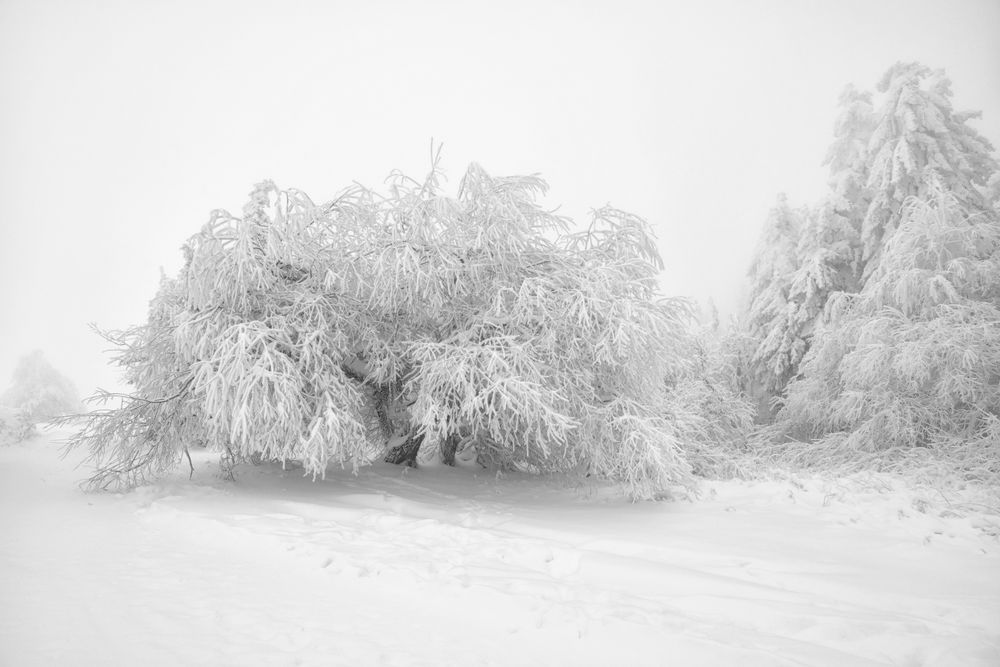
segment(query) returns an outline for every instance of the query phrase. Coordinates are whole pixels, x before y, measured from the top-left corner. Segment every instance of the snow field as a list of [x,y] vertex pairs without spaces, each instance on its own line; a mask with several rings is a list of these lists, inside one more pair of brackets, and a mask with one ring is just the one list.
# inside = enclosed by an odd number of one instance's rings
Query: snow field
[[698,500],[631,504],[596,486],[512,474],[497,476],[477,468],[375,466],[356,475],[337,470],[315,483],[296,470],[267,465],[241,468],[237,482],[220,481],[212,455],[198,452],[192,481],[185,472],[127,494],[83,494],[75,484],[86,472],[74,468],[78,455],[60,460],[56,433],[0,450],[0,664],[23,665],[865,665],[1000,665],[1000,522],[992,513],[949,510],[961,500],[914,490],[886,477],[880,490],[871,480],[788,479],[763,482],[706,482]]

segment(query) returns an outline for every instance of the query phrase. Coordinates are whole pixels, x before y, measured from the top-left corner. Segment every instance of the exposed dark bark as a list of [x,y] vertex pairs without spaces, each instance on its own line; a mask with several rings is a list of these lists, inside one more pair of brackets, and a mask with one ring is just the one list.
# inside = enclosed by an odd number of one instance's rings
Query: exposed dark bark
[[440,444],[440,452],[443,463],[451,466],[455,466],[455,459],[457,448],[460,442],[460,436],[457,434],[451,434]]
[[361,374],[356,372],[344,363],[341,367],[347,377],[372,389],[372,397],[374,408],[382,435],[387,440],[393,436],[395,430],[389,415],[394,393],[391,385],[381,385],[372,383]]
[[398,464],[404,464],[411,467],[416,467],[416,458],[424,439],[424,435],[420,434],[415,436],[411,435],[403,444],[393,447],[387,454],[384,460],[389,463]]
[[373,396],[375,410],[383,437],[387,439],[393,435],[394,429],[391,419],[389,416],[389,410],[392,394],[389,387],[385,386],[376,386]]

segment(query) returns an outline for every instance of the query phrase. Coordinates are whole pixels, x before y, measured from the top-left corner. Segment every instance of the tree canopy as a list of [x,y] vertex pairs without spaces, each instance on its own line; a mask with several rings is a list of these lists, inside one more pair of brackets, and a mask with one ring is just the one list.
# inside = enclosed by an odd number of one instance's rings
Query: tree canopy
[[199,442],[223,451],[234,460],[253,458],[300,462],[307,474],[322,475],[329,464],[357,467],[383,458],[410,463],[436,455],[451,463],[457,449],[474,446],[481,463],[540,472],[574,470],[621,482],[634,497],[650,497],[689,480],[680,423],[668,418],[672,388],[691,368],[690,304],[660,295],[656,276],[662,265],[645,220],[607,206],[594,212],[585,230],[571,232],[571,221],[537,204],[547,185],[538,176],[493,177],[475,163],[468,168],[454,197],[443,194],[437,156],[423,181],[393,172],[384,195],[356,184],[319,206],[299,190],[281,190],[267,180],[254,188],[240,218],[220,210],[184,246],[185,265],[176,279],[164,277],[145,324],[107,335],[120,346],[117,360],[135,391],[128,395],[102,395],[121,404],[91,414],[74,444],[88,446],[98,467],[95,485],[132,485],[175,464],[187,446]]

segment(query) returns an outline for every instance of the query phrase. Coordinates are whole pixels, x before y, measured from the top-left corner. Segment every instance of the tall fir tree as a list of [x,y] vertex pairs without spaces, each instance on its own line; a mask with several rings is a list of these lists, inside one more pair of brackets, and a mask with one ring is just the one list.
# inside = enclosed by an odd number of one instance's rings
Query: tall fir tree
[[857,290],[861,267],[861,231],[865,214],[872,200],[868,184],[870,172],[869,145],[875,125],[875,118],[871,92],[859,90],[850,84],[842,93],[839,100],[841,111],[834,125],[834,140],[823,163],[829,167],[829,193],[820,207],[820,211],[812,230],[805,235],[803,252],[809,252],[821,247],[831,252],[825,259],[839,275],[839,289],[851,291]]
[[870,198],[861,226],[862,279],[866,280],[877,269],[882,249],[901,221],[903,205],[909,197],[925,198],[933,188],[942,187],[972,214],[991,208],[983,190],[997,167],[991,143],[967,123],[982,114],[976,112],[958,112],[952,108],[951,80],[940,70],[933,71],[918,63],[897,63],[884,74],[876,89],[884,95],[868,147],[869,161],[867,187]]
[[852,291],[856,283],[853,260],[855,256],[857,234],[846,217],[837,213],[833,207],[826,202],[817,207],[804,213],[799,243],[796,247],[798,265],[791,276],[788,297],[790,305],[787,328],[802,342],[796,349],[796,354],[789,359],[788,380],[798,375],[799,364],[807,351],[816,328],[823,316],[825,306],[831,294],[841,291]]
[[[997,168],[991,145],[967,122],[980,114],[953,111],[948,77],[921,65],[899,63],[887,70],[877,88],[883,94],[876,114],[871,94],[848,85],[839,98],[840,112],[834,128],[835,137],[824,162],[830,167],[829,194],[800,221],[794,255],[774,239],[774,230],[765,228],[758,256],[751,270],[751,296],[747,330],[758,341],[753,360],[762,387],[773,396],[781,396],[788,382],[799,374],[799,366],[824,315],[829,298],[840,292],[858,293],[880,265],[882,249],[900,223],[905,202],[911,197],[921,197],[938,188],[951,193],[970,214],[992,210],[998,187],[990,178]],[[791,274],[763,280],[761,269],[775,265],[770,258],[776,251],[784,255],[783,267]]]
[[[841,100],[847,103],[830,156],[832,192],[817,216],[803,228],[798,269],[840,285],[825,295],[826,305],[798,374],[787,386],[786,398],[767,437],[793,440],[785,447],[800,461],[855,462],[890,451],[942,453],[969,478],[1000,480],[1000,210],[996,207],[1000,178],[992,146],[967,122],[980,114],[953,111],[948,77],[917,64],[898,64],[889,69],[877,87],[884,96],[866,145],[868,97],[850,90]],[[818,289],[820,281],[798,281],[789,298]],[[835,273],[807,268],[824,258]]]
[[941,185],[920,198],[912,197],[903,208],[900,226],[881,252],[881,261],[859,294],[838,293],[830,302],[830,321],[820,330],[802,366],[802,377],[789,385],[787,399],[776,420],[780,431],[799,440],[817,440],[813,456],[837,456],[848,458],[858,453],[922,447],[961,452],[960,463],[975,475],[1000,476],[1000,217],[993,213],[971,212]]
[[766,412],[768,399],[779,394],[795,372],[806,345],[796,324],[797,305],[792,298],[792,281],[800,265],[798,249],[807,211],[790,207],[784,194],[779,196],[765,223],[755,259],[750,269],[750,302],[746,317],[747,327],[752,337],[759,341],[750,362],[754,372],[753,386],[750,390],[757,400],[761,411]]
[[830,174],[828,182],[830,190],[828,200],[835,213],[849,220],[856,229],[860,230],[862,217],[870,201],[867,189],[869,173],[869,145],[875,125],[875,119],[871,92],[858,90],[853,84],[844,89],[839,99],[840,112],[834,126],[834,141],[830,147],[823,164],[829,167]]

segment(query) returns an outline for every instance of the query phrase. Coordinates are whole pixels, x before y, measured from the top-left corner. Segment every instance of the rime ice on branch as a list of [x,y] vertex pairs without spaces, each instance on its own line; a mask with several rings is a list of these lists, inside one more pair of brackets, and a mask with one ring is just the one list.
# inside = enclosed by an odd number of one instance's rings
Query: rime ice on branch
[[95,485],[132,485],[177,463],[187,446],[202,442],[234,459],[298,460],[309,475],[322,475],[329,464],[356,467],[386,457],[399,463],[439,455],[451,463],[457,449],[474,446],[482,463],[535,471],[581,471],[621,482],[634,497],[650,497],[691,479],[682,446],[684,423],[669,418],[671,389],[690,369],[689,304],[660,295],[656,280],[661,261],[644,220],[611,207],[596,210],[587,231],[568,233],[570,221],[540,207],[536,200],[547,188],[539,177],[493,177],[475,163],[468,168],[454,197],[442,195],[437,157],[423,182],[394,172],[384,195],[356,185],[318,206],[303,193],[260,183],[239,218],[221,210],[184,247],[186,262],[177,279],[164,278],[145,325],[110,335],[120,348],[118,361],[136,392],[120,398],[120,407],[93,413],[75,444],[88,447],[99,469]]

